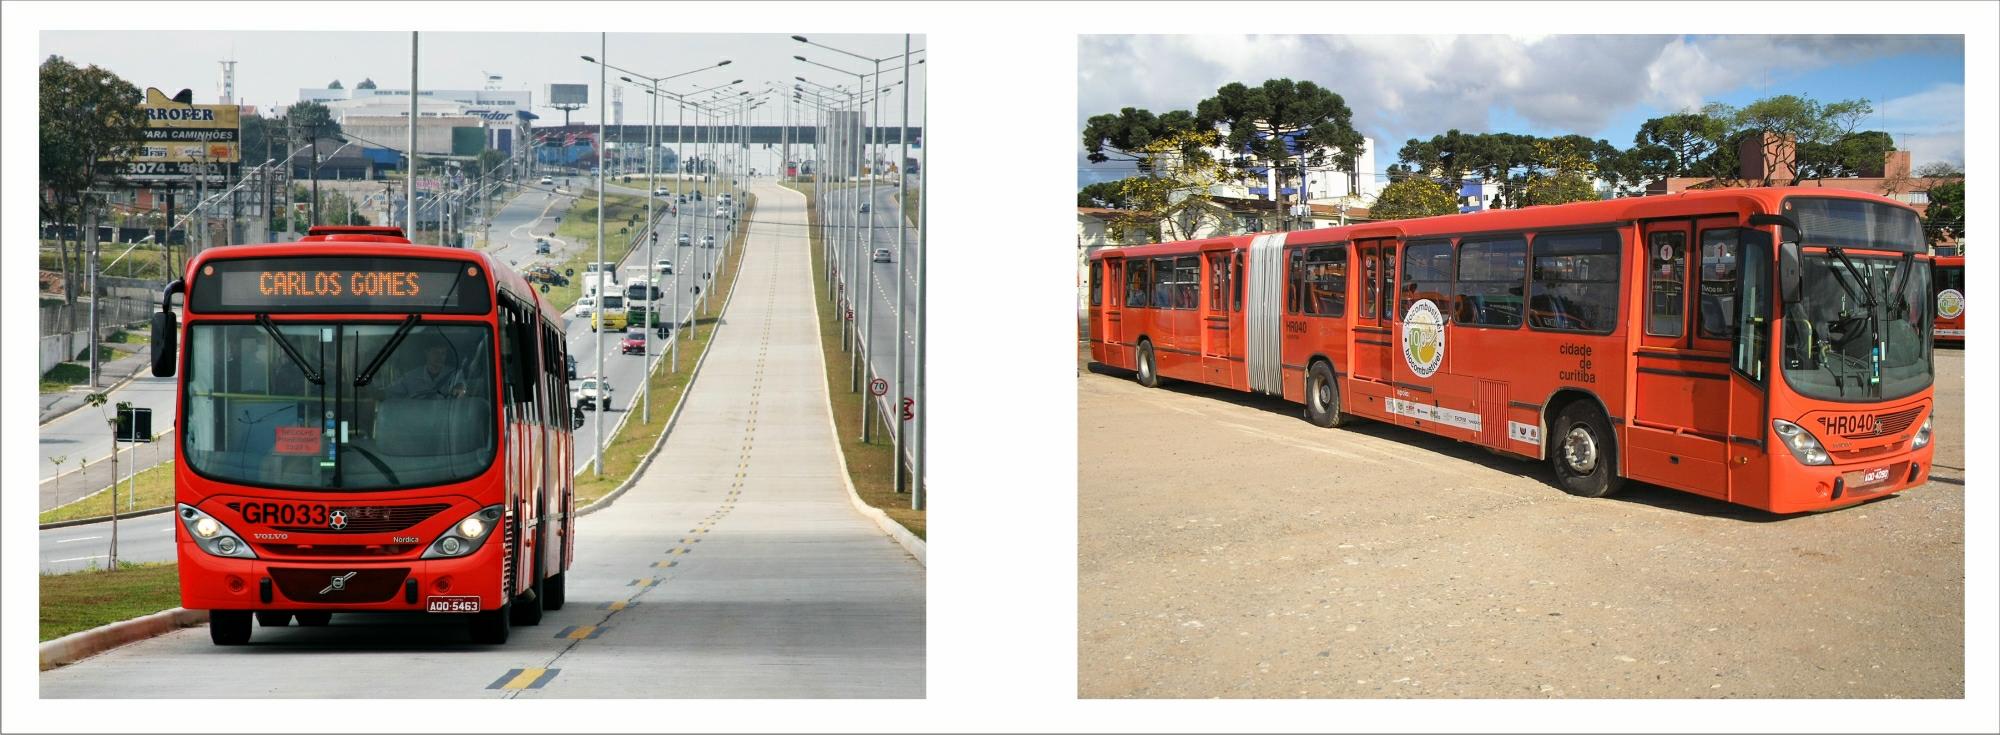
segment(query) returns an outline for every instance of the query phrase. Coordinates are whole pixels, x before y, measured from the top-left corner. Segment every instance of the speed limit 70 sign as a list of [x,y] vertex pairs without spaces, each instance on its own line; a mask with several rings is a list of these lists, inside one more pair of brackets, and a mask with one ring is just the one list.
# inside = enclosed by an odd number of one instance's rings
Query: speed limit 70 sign
[[886,380],[879,378],[873,378],[870,383],[870,391],[872,395],[879,397],[886,395],[888,387]]

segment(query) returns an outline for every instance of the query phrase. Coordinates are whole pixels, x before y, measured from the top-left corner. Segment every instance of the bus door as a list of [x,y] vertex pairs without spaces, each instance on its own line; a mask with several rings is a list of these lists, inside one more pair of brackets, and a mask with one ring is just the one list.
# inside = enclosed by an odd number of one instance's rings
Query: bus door
[[1207,382],[1218,385],[1231,385],[1231,328],[1228,304],[1233,288],[1232,249],[1224,249],[1202,253],[1204,294],[1199,303],[1199,317],[1201,321],[1201,351],[1204,377]]
[[1354,357],[1352,370],[1354,378],[1386,385],[1392,382],[1396,348],[1391,333],[1394,291],[1395,265],[1398,259],[1396,241],[1392,239],[1357,241],[1359,260],[1356,301],[1359,305],[1354,323]]
[[1633,374],[1634,413],[1627,433],[1626,472],[1635,478],[1720,498],[1727,496],[1729,419],[1732,399],[1729,329],[1733,321],[1737,248],[1733,218],[1643,222],[1638,247],[1644,275],[1634,287],[1642,288],[1639,343]]
[[1107,364],[1122,365],[1130,364],[1125,355],[1122,330],[1122,312],[1127,290],[1122,257],[1108,257],[1101,258],[1103,289],[1096,315],[1099,321],[1090,325],[1093,337],[1100,340],[1104,351],[1102,358]]

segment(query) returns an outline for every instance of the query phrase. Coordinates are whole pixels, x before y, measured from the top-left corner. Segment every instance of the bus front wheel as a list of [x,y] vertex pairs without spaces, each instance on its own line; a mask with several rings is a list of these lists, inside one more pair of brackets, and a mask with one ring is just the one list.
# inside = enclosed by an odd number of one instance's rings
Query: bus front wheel
[[1159,381],[1153,347],[1149,340],[1140,343],[1139,347],[1137,373],[1136,380],[1140,385],[1150,388],[1158,387]]
[[470,616],[469,625],[472,639],[475,643],[496,645],[506,643],[509,637],[511,625],[510,620],[510,605],[504,605],[499,609],[475,613]]
[[1624,480],[1617,475],[1617,447],[1608,423],[1602,412],[1588,402],[1580,400],[1571,403],[1560,412],[1551,432],[1548,455],[1559,486],[1568,493],[1582,497],[1599,498],[1613,495],[1621,489]]
[[212,643],[216,645],[242,645],[248,642],[251,636],[252,612],[242,610],[211,610],[209,614],[209,624]]
[[1306,395],[1306,416],[1310,422],[1318,426],[1328,428],[1338,427],[1344,423],[1344,416],[1340,409],[1341,403],[1338,385],[1330,365],[1323,360],[1314,363],[1307,373],[1305,389]]

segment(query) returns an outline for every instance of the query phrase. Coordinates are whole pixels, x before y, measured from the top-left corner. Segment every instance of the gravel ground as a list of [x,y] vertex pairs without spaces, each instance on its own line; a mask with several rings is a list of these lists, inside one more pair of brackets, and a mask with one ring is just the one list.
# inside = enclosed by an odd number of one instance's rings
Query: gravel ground
[[1183,383],[1147,391],[1121,373],[1083,371],[1079,378],[1079,696],[1084,697],[1502,697],[1957,698],[1964,695],[1963,352],[1938,352],[1938,467],[1933,482],[1890,498],[1839,511],[1782,518],[1653,486],[1632,486],[1616,500],[1574,499],[1552,485],[1545,466],[1489,455],[1481,449],[1379,424],[1324,431],[1303,421],[1296,405]]

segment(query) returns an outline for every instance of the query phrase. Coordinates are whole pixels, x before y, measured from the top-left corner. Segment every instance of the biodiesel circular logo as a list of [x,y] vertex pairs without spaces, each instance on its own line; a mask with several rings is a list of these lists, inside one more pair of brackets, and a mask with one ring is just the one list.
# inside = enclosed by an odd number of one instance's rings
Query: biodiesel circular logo
[[1435,373],[1441,364],[1445,348],[1444,321],[1439,308],[1430,299],[1419,299],[1410,306],[1404,315],[1402,331],[1402,350],[1406,363],[1417,377],[1428,377]]
[[1963,312],[1963,297],[1961,292],[1955,289],[1944,289],[1938,293],[1936,299],[1937,315],[1942,318],[1949,319],[1958,318]]

